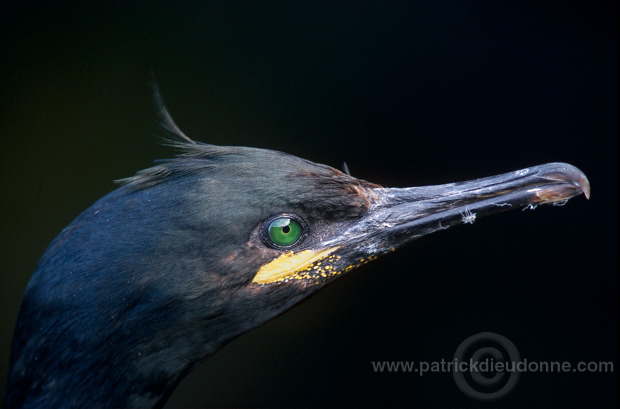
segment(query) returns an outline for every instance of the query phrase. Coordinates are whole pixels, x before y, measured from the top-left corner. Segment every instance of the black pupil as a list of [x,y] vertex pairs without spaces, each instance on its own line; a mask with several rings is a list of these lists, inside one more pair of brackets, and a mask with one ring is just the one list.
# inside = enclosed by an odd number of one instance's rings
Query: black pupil
[[283,226],[282,228],[282,232],[285,233],[285,234],[290,232],[290,226],[286,225],[288,226]]

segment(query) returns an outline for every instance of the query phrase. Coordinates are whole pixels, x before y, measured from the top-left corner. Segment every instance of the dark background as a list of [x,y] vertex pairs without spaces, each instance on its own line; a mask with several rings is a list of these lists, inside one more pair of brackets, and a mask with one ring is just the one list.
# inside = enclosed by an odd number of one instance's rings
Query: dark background
[[493,331],[508,337],[528,361],[613,361],[617,371],[617,49],[616,2],[453,1],[354,2],[316,1],[249,2],[183,2],[127,4],[110,1],[93,6],[25,5],[2,11],[0,49],[0,226],[0,385],[4,384],[11,335],[22,293],[46,245],[79,213],[115,186],[113,182],[174,153],[157,143],[157,121],[149,86],[150,70],[154,71],[173,116],[186,134],[205,142],[276,149],[337,167],[345,160],[353,175],[388,186],[424,185],[480,177],[552,161],[572,162],[587,174],[592,184],[592,200],[577,197],[563,207],[540,206],[536,211],[510,211],[430,236],[351,273],[279,318],[236,339],[183,381],[167,407],[211,406],[216,407],[552,407],[616,406],[616,373],[524,374],[514,392],[496,403],[472,401],[458,390],[450,374],[376,374],[370,361],[389,360],[425,361],[450,360],[462,340],[481,331]]

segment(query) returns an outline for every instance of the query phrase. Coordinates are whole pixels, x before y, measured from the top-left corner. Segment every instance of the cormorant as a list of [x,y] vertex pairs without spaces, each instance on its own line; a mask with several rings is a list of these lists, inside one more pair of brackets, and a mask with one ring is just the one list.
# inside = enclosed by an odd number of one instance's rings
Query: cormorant
[[472,223],[475,218],[502,211],[547,203],[558,204],[582,193],[589,198],[589,184],[583,172],[566,163],[552,163],[476,180],[426,187],[384,188],[329,167],[276,151],[246,147],[217,146],[195,142],[178,130],[164,109],[169,129],[178,136],[174,144],[182,153],[124,180],[124,185],[100,199],[65,228],[46,250],[24,294],[13,342],[6,401],[7,408],[161,407],[184,376],[233,338],[282,313],[343,274],[417,238],[454,225]]

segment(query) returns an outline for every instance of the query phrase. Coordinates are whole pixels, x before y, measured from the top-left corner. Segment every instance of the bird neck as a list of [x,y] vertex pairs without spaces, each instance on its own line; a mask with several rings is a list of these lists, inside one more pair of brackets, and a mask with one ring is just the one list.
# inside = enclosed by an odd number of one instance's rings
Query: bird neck
[[[217,350],[224,340],[210,329],[214,327],[206,322],[193,325],[162,313],[143,308],[139,311],[130,310],[123,314],[118,310],[108,315],[88,313],[82,314],[67,302],[53,303],[30,292],[23,302],[14,340],[11,366],[7,388],[6,407],[24,408],[47,407],[113,407],[138,408],[161,407],[184,376],[203,360]],[[179,310],[172,307],[164,309],[171,312]],[[181,325],[170,325],[179,321]]]
[[[28,291],[23,302],[14,340],[6,407],[32,408],[39,407],[98,407],[153,408],[162,407],[181,380],[199,364],[236,336],[277,315],[288,307],[281,302],[282,296],[276,292],[270,296],[267,304],[245,309],[227,301],[209,303],[209,309],[194,307],[193,303],[204,306],[202,299],[169,301],[150,299],[125,309],[107,304],[106,315],[102,313],[102,303],[87,303],[73,304],[66,298],[59,302],[42,297],[35,291]],[[129,298],[121,295],[113,299],[128,302]],[[244,299],[243,295],[237,294],[237,300]],[[302,299],[300,294],[294,301]]]

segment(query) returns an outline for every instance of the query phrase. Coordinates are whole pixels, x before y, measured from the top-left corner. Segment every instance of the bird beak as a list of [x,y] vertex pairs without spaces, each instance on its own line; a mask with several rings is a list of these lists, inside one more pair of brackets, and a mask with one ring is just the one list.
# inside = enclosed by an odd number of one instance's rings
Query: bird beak
[[541,204],[564,205],[568,199],[583,193],[588,199],[590,195],[590,184],[583,172],[571,165],[564,163],[550,163],[490,177],[462,182],[431,186],[404,188],[380,188],[370,189],[371,205],[367,215],[350,229],[347,233],[349,240],[358,238],[358,250],[363,249],[366,256],[379,255],[422,236],[460,224],[473,224],[477,218],[502,211],[524,207],[534,208]]
[[260,284],[309,279],[317,283],[336,277],[401,246],[406,243],[422,236],[460,224],[473,224],[477,218],[502,211],[524,207],[534,208],[541,204],[563,205],[572,197],[583,194],[589,199],[590,187],[587,178],[580,170],[571,165],[563,163],[550,163],[500,175],[468,181],[441,185],[405,188],[368,188],[358,191],[368,199],[370,206],[365,215],[351,222],[348,228],[322,242],[314,248],[287,252],[261,267],[253,279],[253,283]]

